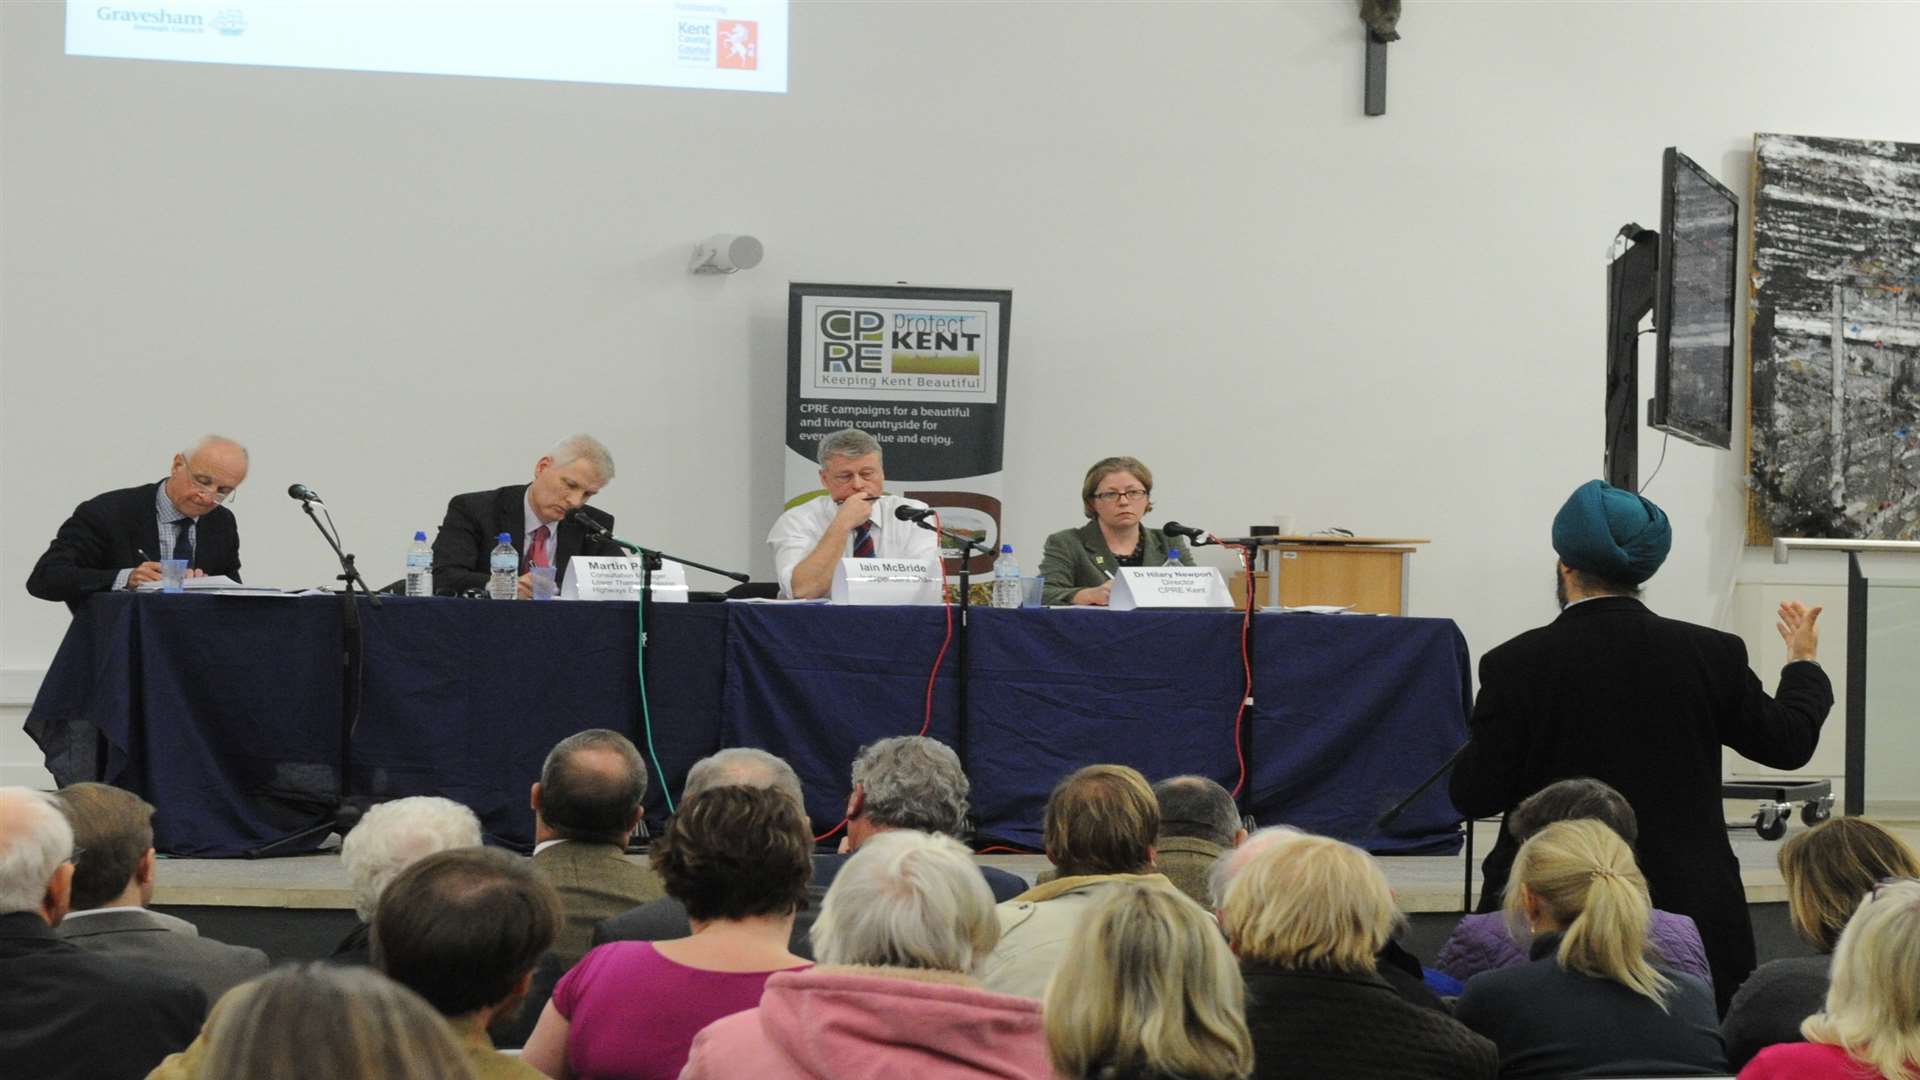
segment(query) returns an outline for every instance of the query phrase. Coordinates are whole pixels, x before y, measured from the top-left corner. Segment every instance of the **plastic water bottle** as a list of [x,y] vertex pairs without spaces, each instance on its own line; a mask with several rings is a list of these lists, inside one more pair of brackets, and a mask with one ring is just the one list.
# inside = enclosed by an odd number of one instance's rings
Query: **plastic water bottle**
[[489,598],[499,600],[515,600],[517,593],[519,556],[512,544],[510,533],[498,533],[498,543],[490,555],[490,573],[487,591]]
[[1019,567],[1011,544],[1002,544],[1001,553],[995,561],[992,594],[992,606],[996,608],[1018,608],[1022,606],[1023,590]]
[[1184,564],[1181,559],[1181,550],[1177,548],[1170,548],[1168,552],[1168,558],[1162,567],[1182,567]]
[[405,595],[411,597],[433,595],[432,575],[431,571],[433,554],[423,531],[416,531],[412,544],[407,553],[406,560]]

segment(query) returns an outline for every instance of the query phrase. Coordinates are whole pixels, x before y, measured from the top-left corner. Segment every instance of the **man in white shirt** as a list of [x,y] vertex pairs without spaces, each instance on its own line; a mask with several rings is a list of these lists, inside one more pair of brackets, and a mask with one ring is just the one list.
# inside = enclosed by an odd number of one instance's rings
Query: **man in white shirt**
[[827,497],[812,499],[787,511],[775,523],[768,537],[783,598],[814,598],[827,596],[837,561],[848,556],[925,560],[940,558],[938,535],[914,522],[898,520],[896,510],[903,505],[924,510],[925,503],[883,493],[885,478],[880,444],[866,432],[850,427],[825,436],[818,446],[819,475]]

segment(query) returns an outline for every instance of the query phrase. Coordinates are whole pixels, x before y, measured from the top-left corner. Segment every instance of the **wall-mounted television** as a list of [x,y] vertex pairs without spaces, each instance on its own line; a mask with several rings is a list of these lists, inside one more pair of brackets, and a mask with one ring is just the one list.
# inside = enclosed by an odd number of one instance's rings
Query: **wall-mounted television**
[[1731,449],[1734,330],[1737,304],[1739,201],[1733,193],[1685,155],[1670,147],[1663,156],[1661,238],[1654,295],[1656,337],[1655,388],[1646,419],[1651,427],[1704,446]]

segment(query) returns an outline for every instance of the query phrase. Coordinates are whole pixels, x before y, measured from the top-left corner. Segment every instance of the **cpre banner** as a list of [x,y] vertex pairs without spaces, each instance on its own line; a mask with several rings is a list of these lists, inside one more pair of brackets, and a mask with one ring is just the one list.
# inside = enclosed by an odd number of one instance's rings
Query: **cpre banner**
[[[1000,543],[1009,290],[791,283],[785,472],[788,508],[823,495],[815,452],[822,436],[852,426],[871,433],[883,446],[887,492],[925,501],[939,511],[944,528],[974,535],[996,552]],[[949,574],[958,570],[958,545],[942,543]],[[974,558],[972,573],[991,573],[992,554]]]

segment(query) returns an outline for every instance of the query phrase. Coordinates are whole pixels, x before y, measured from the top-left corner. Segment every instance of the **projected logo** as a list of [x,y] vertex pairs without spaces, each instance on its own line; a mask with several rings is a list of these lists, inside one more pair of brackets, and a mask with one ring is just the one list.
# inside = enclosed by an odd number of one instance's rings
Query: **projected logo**
[[721,69],[756,70],[758,57],[757,23],[752,21],[718,20],[716,26],[719,42],[719,50],[716,66]]
[[247,28],[247,23],[243,10],[236,8],[227,8],[217,12],[211,22],[214,29],[223,36],[234,37],[244,34]]
[[899,308],[887,310],[833,307],[820,310],[817,320],[817,361],[812,382],[815,389],[914,392],[940,391],[974,393],[986,390],[982,359],[986,334],[984,316],[977,313]]

